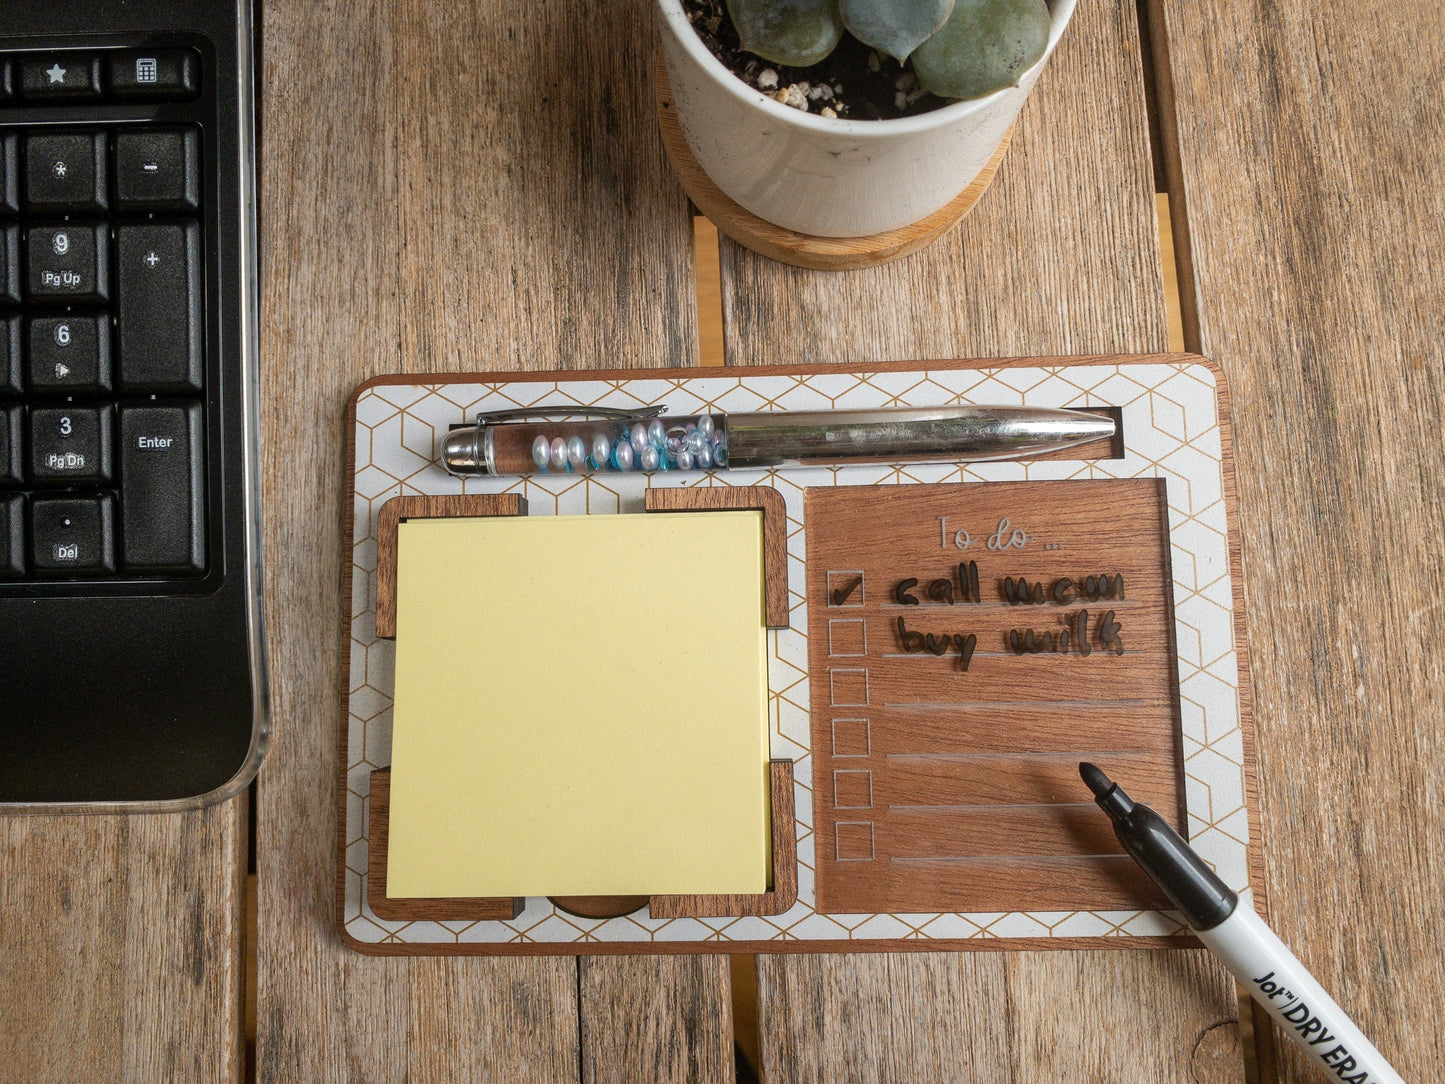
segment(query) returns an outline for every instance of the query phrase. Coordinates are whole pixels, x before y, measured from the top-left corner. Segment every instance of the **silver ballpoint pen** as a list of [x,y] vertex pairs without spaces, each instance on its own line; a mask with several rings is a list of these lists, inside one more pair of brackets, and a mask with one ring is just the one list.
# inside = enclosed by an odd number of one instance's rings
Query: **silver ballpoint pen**
[[625,410],[594,407],[558,406],[478,413],[475,424],[455,427],[444,436],[443,463],[449,472],[459,475],[575,474],[672,470],[695,471],[867,463],[975,461],[1022,458],[1114,436],[1116,423],[1109,417],[1080,410],[1013,406],[971,406],[760,413],[714,413],[665,417],[665,406]]

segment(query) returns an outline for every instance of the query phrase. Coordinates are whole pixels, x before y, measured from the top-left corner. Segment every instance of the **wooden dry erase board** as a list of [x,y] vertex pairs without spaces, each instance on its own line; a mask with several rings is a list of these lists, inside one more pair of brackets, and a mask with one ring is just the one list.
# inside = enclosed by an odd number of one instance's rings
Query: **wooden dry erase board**
[[[1218,368],[1199,356],[1174,354],[903,363],[885,366],[409,376],[373,379],[355,392],[347,419],[352,448],[348,606],[350,674],[340,738],[337,919],[344,938],[358,950],[382,954],[835,951],[1159,945],[1181,941],[1186,927],[1123,855],[1076,773],[1079,759],[1093,759],[1182,828],[1228,884],[1262,907],[1250,716],[1226,388]],[[457,497],[497,499],[531,515],[644,514],[644,508],[724,501],[737,486],[778,496],[772,609],[786,608],[787,625],[767,632],[774,882],[766,898],[394,900],[385,887],[394,643],[378,631],[377,597],[386,597],[383,505],[399,495],[454,509]],[[1107,409],[1121,422],[1118,439],[1025,462],[757,470],[718,473],[454,479],[437,464],[441,436],[479,411],[564,403],[621,407],[666,404],[672,414],[1003,403]]]

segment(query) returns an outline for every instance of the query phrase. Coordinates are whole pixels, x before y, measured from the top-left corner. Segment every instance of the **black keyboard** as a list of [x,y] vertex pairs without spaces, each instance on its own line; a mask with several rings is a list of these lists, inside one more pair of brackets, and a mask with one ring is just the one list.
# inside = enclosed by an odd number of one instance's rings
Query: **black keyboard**
[[0,27],[0,808],[39,804],[188,805],[234,792],[255,771],[263,747],[265,711],[256,540],[256,371],[249,5],[235,1],[27,3],[7,4]]

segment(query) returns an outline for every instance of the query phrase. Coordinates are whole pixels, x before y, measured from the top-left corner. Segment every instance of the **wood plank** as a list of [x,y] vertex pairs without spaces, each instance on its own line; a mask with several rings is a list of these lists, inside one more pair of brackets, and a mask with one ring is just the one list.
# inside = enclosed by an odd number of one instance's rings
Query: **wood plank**
[[1167,347],[1167,326],[1159,268],[1147,121],[1142,94],[1140,48],[1133,5],[1083,3],[1077,12],[1016,124],[1011,146],[991,186],[958,229],[922,252],[880,267],[838,275],[776,265],[724,239],[720,247],[728,364],[772,364],[1162,350]]
[[159,1080],[232,1082],[241,1080],[242,939],[247,797],[243,795],[229,802],[193,813],[126,817],[14,817],[0,819],[0,1050],[0,1081],[145,1082]]
[[[576,1079],[578,1020],[576,962],[569,959],[546,971],[546,984],[539,984],[535,961],[507,958],[476,960],[457,958],[430,958],[388,962],[385,972],[407,995],[404,1021],[385,1016],[384,980],[373,979],[366,994],[383,1014],[367,1027],[375,1040],[391,1044],[392,1050],[376,1049],[368,1060],[378,1068],[363,1079],[403,1080],[431,1084],[477,1080],[558,1081]],[[307,1079],[345,1079],[346,1069],[327,1074],[316,1072]],[[286,1080],[287,1076],[261,1074],[258,1079]],[[546,1036],[554,1032],[561,1038],[547,1043]]]
[[[847,957],[816,955],[791,958],[787,967],[767,966],[782,958],[759,957],[760,996],[764,1013],[780,1003],[797,1003],[804,1011],[762,1020],[762,1046],[769,1084],[829,1084],[836,1081],[1026,1081],[1125,1080],[1139,1084],[1222,1084],[1243,1079],[1232,1006],[1233,989],[1206,954],[1199,952],[1084,951],[1051,953],[871,954]],[[1128,997],[1107,997],[1110,982],[1132,987]]]
[[[1406,1079],[1431,1079],[1445,1062],[1445,957],[1419,947],[1437,943],[1445,914],[1438,797],[1445,779],[1445,675],[1437,645],[1445,638],[1445,570],[1439,555],[1445,482],[1445,377],[1440,351],[1445,192],[1437,181],[1445,138],[1439,75],[1445,56],[1438,11],[1378,2],[1351,5],[1255,0],[1210,8],[1163,0],[1173,98],[1164,116],[1177,130],[1178,155],[1170,161],[1171,205],[1184,222],[1192,279],[1183,282],[1186,333],[1229,372],[1233,391],[1240,513],[1260,742],[1259,799],[1269,845],[1267,883],[1277,929]],[[1304,1082],[1319,1076],[1280,1038],[1281,1079]]]
[[697,363],[696,299],[687,204],[662,151],[651,94],[650,72],[655,43],[650,2],[594,0],[538,7],[523,21],[488,5],[437,5],[429,0],[402,0],[390,16],[395,53],[388,83],[400,124],[386,157],[395,167],[400,216],[394,242],[403,262],[395,302],[407,318],[399,325],[402,351],[388,369],[584,369],[623,365],[655,368]]
[[[1167,324],[1159,262],[1139,39],[1134,4],[1081,4],[1032,101],[1025,107],[995,183],[957,230],[924,252],[882,267],[844,274],[808,272],[769,263],[723,240],[724,300],[728,360],[736,364],[1164,350]],[[762,1047],[769,1080],[960,1079],[1171,1081],[1189,1077],[1197,1048],[1218,1049],[1220,1035],[1234,1036],[1233,989],[1202,951],[1032,952],[758,958]],[[1087,1015],[1059,1012],[1062,992],[1092,1007]],[[1239,1059],[1221,1059],[1239,1080]]]
[[[664,967],[655,967],[656,956],[593,957],[578,959],[578,986],[582,1024],[581,1081],[585,1084],[631,1084],[640,1080],[662,1084],[733,1084],[732,1019],[725,956],[668,956]],[[723,982],[716,981],[717,965],[722,964]]]
[[[266,5],[263,92],[263,468],[275,738],[259,791],[259,1079],[565,1080],[581,1071],[577,967],[568,958],[408,960],[363,957],[344,947],[333,929],[339,722],[348,643],[337,627],[343,512],[344,404],[356,385],[375,374],[404,371],[684,365],[694,360],[696,312],[687,203],[664,164],[647,80],[655,45],[644,0],[553,5],[522,21],[493,5],[278,0]],[[643,1042],[673,1040],[645,1029],[653,991],[664,987],[681,1015],[700,1016],[727,991],[726,964],[667,959],[622,973],[613,959],[589,965],[609,1021],[626,1021]],[[702,1061],[732,1056],[708,1031],[693,1044]],[[621,1072],[604,1040],[591,1051],[600,1074]]]

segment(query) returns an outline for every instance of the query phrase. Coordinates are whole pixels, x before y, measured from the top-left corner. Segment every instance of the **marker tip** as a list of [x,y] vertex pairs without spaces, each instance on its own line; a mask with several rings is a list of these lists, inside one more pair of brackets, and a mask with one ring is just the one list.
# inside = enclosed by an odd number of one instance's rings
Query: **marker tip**
[[1101,797],[1109,791],[1114,785],[1105,773],[1092,763],[1082,762],[1079,767],[1080,774],[1083,780],[1089,787],[1096,797]]

